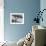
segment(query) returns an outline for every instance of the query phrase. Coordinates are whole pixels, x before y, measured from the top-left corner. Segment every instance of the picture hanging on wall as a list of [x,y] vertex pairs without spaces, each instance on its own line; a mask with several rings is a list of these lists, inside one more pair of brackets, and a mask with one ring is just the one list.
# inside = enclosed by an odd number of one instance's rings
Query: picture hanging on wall
[[24,24],[24,13],[10,13],[10,24]]

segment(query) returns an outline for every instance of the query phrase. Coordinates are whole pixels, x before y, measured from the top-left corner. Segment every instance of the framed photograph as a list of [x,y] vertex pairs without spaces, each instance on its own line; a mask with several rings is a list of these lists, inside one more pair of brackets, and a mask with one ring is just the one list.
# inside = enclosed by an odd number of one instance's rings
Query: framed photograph
[[24,13],[10,13],[10,24],[24,24]]

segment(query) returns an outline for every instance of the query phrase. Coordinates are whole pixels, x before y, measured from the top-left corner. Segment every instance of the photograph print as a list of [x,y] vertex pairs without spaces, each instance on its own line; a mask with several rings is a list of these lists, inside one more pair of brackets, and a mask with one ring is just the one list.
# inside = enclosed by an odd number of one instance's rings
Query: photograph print
[[10,13],[10,24],[24,24],[24,13]]

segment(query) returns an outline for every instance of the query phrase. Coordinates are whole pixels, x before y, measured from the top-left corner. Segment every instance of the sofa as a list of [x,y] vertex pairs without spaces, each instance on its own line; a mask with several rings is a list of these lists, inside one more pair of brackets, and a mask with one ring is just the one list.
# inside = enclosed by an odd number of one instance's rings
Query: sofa
[[[32,32],[30,33],[32,33],[31,37],[32,35],[34,36],[30,38],[32,38],[31,41],[33,38],[33,41],[31,45],[27,45],[30,46],[46,46],[46,28],[43,27],[38,25],[34,25],[33,27],[32,25]],[[29,38],[28,37],[24,37],[20,39],[19,40],[17,43],[12,41],[10,42],[5,42],[7,43],[2,46],[23,46],[25,38]],[[30,37],[29,33],[28,34]],[[26,36],[27,36],[27,35],[26,34]],[[28,41],[28,43],[29,43],[29,42]],[[24,44],[24,46],[25,46],[25,45]]]

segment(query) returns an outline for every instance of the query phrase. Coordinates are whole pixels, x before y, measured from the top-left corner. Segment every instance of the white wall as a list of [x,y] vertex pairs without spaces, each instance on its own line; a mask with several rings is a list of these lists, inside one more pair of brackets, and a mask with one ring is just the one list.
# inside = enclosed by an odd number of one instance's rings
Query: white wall
[[[41,11],[44,9],[46,9],[46,0],[40,0],[40,7]],[[44,11],[43,14],[43,16],[42,16],[44,20],[43,23],[41,20],[40,23],[41,25],[46,26],[46,11]]]
[[4,7],[3,9],[4,5],[4,1],[2,0],[0,0],[0,42],[3,42],[4,40]]

